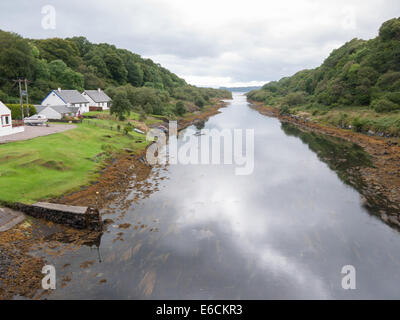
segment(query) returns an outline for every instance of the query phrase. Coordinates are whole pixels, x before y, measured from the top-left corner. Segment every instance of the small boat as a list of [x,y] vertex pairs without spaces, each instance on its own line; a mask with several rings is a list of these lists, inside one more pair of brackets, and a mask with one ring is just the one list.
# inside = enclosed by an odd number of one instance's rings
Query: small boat
[[42,115],[34,115],[30,117],[24,119],[24,123],[31,126],[42,125],[43,125],[47,124],[48,120],[46,116]]
[[146,133],[136,128],[132,129],[136,132],[141,134],[145,134]]

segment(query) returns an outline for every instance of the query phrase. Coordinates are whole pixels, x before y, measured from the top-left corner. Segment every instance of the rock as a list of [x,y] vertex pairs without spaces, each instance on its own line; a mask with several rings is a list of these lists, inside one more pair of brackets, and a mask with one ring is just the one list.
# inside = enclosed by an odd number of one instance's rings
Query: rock
[[390,222],[396,225],[400,226],[400,222],[397,217],[393,216],[391,216],[388,218],[389,222]]
[[387,214],[386,213],[382,213],[384,214],[381,214],[381,217],[383,221],[388,222],[389,222],[389,218]]
[[108,225],[114,223],[114,220],[110,219],[106,219],[103,221],[104,225]]
[[365,207],[368,206],[368,201],[365,197],[361,195],[360,197],[361,205]]

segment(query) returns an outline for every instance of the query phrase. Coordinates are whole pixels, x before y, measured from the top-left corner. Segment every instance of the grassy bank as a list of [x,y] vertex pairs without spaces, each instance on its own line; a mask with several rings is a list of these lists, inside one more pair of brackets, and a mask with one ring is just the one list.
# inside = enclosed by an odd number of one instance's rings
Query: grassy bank
[[139,152],[145,148],[147,144],[145,137],[135,132],[125,135],[117,131],[80,123],[76,129],[30,140],[11,143],[0,145],[0,202],[19,202],[31,203],[41,199],[56,197],[85,185],[96,179],[99,174],[99,170],[104,164],[105,159],[126,148]]
[[[125,128],[130,124],[130,131],[134,126],[146,132],[152,126],[164,123],[165,117],[153,115],[148,115],[144,117],[132,111],[125,121],[119,121],[107,111],[90,113],[84,115],[91,118],[85,120],[74,129],[60,133],[24,141],[9,143],[0,146],[0,203],[15,202],[33,203],[39,200],[55,198],[77,190],[93,181],[98,180],[99,172],[106,164],[106,160],[110,158],[119,158],[123,153],[125,149],[131,149],[134,153],[139,153],[145,149],[148,144],[145,136],[131,130],[128,135],[123,134]],[[196,119],[204,119],[218,112],[218,108],[223,106],[215,101],[214,105],[207,105],[199,112],[189,112],[177,119],[181,127],[188,125]]]
[[354,131],[366,133],[370,131],[377,133],[385,134],[393,136],[400,136],[400,112],[378,113],[369,107],[363,107],[345,106],[334,108],[320,106],[316,107],[310,106],[297,106],[287,109],[290,113],[304,118],[308,118],[315,122],[327,125],[344,128],[352,128]]

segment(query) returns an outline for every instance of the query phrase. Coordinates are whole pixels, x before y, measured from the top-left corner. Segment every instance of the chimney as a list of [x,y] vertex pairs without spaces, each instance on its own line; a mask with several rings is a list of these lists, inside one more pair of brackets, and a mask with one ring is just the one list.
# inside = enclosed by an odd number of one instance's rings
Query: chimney
[[58,92],[61,92],[61,88],[58,88]]

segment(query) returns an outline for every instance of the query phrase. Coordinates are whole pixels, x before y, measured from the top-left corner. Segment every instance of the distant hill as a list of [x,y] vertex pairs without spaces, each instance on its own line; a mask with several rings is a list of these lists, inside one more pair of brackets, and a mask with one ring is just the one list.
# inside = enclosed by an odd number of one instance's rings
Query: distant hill
[[301,71],[292,76],[266,84],[259,90],[251,91],[247,96],[253,100],[263,102],[267,105],[285,105],[289,106],[302,105],[310,105],[310,107],[327,106],[334,108],[342,106],[371,106],[376,112],[385,112],[395,110],[400,110],[400,18],[395,18],[384,23],[379,30],[379,36],[374,39],[367,41],[359,39],[353,39],[338,49],[334,50],[321,66],[315,69]]
[[19,97],[18,87],[12,80],[19,78],[26,78],[30,81],[29,88],[29,95],[31,103],[40,103],[45,96],[53,89],[60,87],[64,89],[76,89],[80,91],[87,89],[107,88],[111,89],[123,86],[130,86],[138,88],[145,87],[153,90],[141,91],[147,94],[157,92],[168,96],[162,100],[167,102],[169,96],[182,100],[195,102],[199,105],[203,105],[211,97],[229,97],[230,93],[214,89],[198,88],[187,84],[184,80],[152,60],[143,58],[139,55],[107,43],[95,44],[83,37],[42,39],[38,40],[24,38],[16,34],[0,30],[0,100],[9,103],[19,103]]
[[233,92],[248,92],[253,90],[257,90],[261,88],[261,86],[250,86],[248,87],[220,87],[219,89],[223,90],[227,90]]

